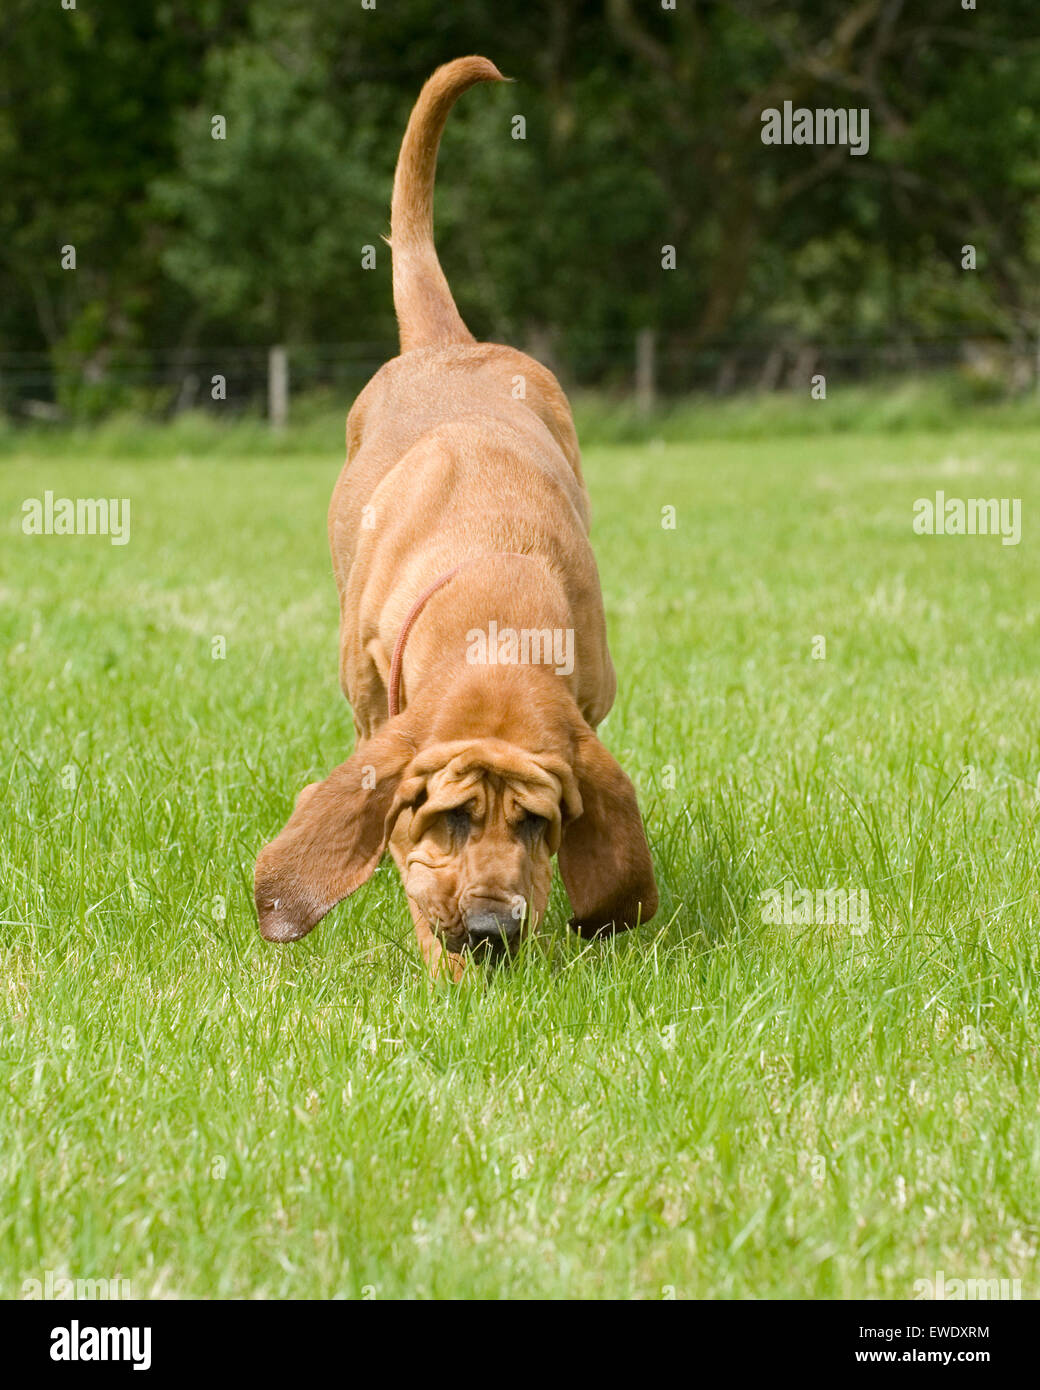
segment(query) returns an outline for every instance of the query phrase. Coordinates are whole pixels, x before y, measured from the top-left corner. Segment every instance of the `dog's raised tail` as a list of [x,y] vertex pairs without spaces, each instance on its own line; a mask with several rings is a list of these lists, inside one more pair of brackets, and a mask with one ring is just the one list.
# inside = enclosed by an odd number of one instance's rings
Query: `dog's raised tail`
[[462,57],[438,68],[426,82],[411,113],[398,158],[392,195],[391,234],[394,303],[399,326],[401,351],[440,344],[474,341],[460,316],[436,254],[433,233],[433,195],[438,148],[449,111],[462,92],[480,81],[507,81],[490,60],[477,56]]

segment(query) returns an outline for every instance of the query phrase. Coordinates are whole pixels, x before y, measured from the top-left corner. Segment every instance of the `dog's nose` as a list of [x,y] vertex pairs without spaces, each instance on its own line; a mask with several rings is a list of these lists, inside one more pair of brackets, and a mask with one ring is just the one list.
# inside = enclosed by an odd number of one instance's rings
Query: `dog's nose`
[[517,937],[521,922],[508,911],[498,912],[479,910],[467,915],[465,921],[470,947],[475,948],[494,948],[510,944]]

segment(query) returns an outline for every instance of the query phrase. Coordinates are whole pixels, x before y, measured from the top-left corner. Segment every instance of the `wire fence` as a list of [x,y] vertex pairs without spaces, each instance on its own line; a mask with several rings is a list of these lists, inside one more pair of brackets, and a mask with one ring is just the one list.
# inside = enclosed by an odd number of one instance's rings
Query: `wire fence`
[[[1040,348],[982,332],[891,339],[825,341],[782,332],[771,338],[721,340],[708,344],[645,330],[637,334],[581,339],[546,332],[523,347],[554,370],[566,388],[589,387],[644,403],[703,392],[722,396],[748,390],[807,389],[817,374],[830,380],[859,382],[958,367],[1007,394],[1040,389]],[[191,409],[212,409],[223,414],[264,411],[278,421],[286,416],[293,396],[320,391],[350,398],[398,348],[393,340],[292,345],[122,349],[85,354],[40,351],[0,352],[0,409],[13,418],[61,419],[128,406],[159,417]]]

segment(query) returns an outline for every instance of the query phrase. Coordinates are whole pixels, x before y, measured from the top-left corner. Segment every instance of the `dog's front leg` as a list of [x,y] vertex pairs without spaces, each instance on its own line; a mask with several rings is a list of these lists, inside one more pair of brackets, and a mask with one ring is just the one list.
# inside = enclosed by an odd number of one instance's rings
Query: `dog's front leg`
[[449,951],[427,922],[417,905],[411,899],[407,899],[415,926],[416,937],[422,954],[432,980],[450,980],[456,983],[460,983],[466,973],[467,959],[463,954]]
[[[413,920],[417,941],[431,978],[435,980],[448,980],[459,983],[466,973],[467,959],[463,954],[451,951],[438,936],[416,902],[406,892],[406,897]],[[401,841],[401,831],[398,825],[391,836],[389,848],[397,867],[403,884],[405,883],[405,863],[406,853]]]

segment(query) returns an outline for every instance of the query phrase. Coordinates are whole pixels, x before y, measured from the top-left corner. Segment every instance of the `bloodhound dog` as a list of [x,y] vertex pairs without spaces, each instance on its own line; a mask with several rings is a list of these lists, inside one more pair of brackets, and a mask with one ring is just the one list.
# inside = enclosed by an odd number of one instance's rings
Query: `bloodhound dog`
[[569,405],[553,374],[517,349],[475,342],[459,315],[433,245],[433,190],[438,147],[449,110],[461,93],[477,82],[505,80],[489,60],[474,56],[447,63],[427,81],[412,112],[398,158],[391,208],[392,284],[402,350],[364,387],[347,419],[347,460],[332,495],[327,526],[340,600],[340,681],[354,713],[356,751],[323,781],[304,788],[283,831],[258,855],[254,894],[261,933],[271,942],[295,941],[370,877],[388,846],[400,872],[423,955],[432,972],[459,978],[469,954],[504,954],[545,915],[555,854],[573,910],[572,928],[583,936],[624,929],[651,918],[658,900],[650,854],[632,783],[595,733],[617,693],[596,565],[588,537],[589,507]]

